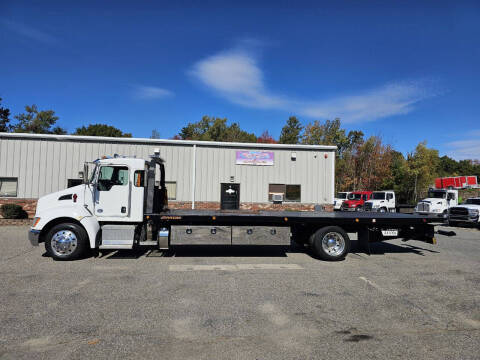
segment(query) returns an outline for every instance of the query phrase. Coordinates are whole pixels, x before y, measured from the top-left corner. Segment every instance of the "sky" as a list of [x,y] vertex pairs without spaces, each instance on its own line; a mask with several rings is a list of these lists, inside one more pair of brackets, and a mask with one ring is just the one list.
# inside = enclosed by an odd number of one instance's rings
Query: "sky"
[[223,117],[258,135],[266,130],[276,138],[289,116],[296,115],[303,124],[339,117],[347,130],[362,130],[367,136],[378,135],[404,153],[411,152],[421,140],[446,155],[459,159],[480,157],[480,1],[271,1],[234,2],[220,1],[42,1],[0,0],[0,97],[13,114],[21,113],[26,105],[35,104],[41,109],[53,109],[60,118],[58,124],[73,132],[78,126],[105,122],[137,137],[149,137],[155,128],[162,138],[172,138],[186,123],[199,121],[203,115]]

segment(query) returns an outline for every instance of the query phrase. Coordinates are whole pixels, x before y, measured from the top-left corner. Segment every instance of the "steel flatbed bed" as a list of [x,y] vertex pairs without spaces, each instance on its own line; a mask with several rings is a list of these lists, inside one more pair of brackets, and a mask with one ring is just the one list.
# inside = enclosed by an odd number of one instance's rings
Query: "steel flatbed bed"
[[174,209],[156,213],[144,214],[150,218],[156,218],[165,223],[172,225],[203,224],[208,225],[212,224],[225,225],[253,225],[290,226],[298,224],[309,224],[350,225],[355,226],[370,225],[374,224],[381,227],[391,227],[421,225],[441,222],[438,217],[421,215],[394,213],[352,212],[299,211],[254,211],[232,210],[187,210]]
[[[236,210],[181,210],[173,209],[155,213],[145,214],[146,220],[155,224],[158,229],[168,229],[170,233],[179,234],[173,230],[178,227],[189,235],[198,228],[207,228],[204,232],[197,232],[197,240],[192,244],[209,244],[209,231],[213,234],[217,234],[217,229],[231,229],[231,239],[223,243],[235,244],[234,229],[243,228],[252,231],[257,228],[266,227],[277,228],[289,228],[294,242],[314,246],[316,234],[324,235],[325,231],[338,232],[344,232],[344,238],[347,233],[358,233],[359,247],[370,254],[370,243],[397,238],[408,240],[413,239],[435,244],[434,231],[434,225],[441,221],[439,217],[397,213],[351,212],[299,211],[258,211]],[[164,240],[164,249],[173,244],[184,244],[185,242],[177,242],[181,235],[177,235],[177,239],[172,242],[172,237]],[[244,243],[251,244],[266,244],[264,237],[260,242],[249,241]]]

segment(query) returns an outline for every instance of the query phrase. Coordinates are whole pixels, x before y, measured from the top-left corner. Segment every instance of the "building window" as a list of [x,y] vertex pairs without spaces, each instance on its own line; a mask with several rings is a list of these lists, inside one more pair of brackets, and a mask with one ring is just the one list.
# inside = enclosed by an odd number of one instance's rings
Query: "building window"
[[84,182],[83,181],[82,179],[68,179],[67,182],[67,188],[73,187],[79,185],[80,185]]
[[168,200],[176,200],[176,192],[177,186],[176,182],[172,181],[166,181],[165,184],[167,191],[168,196]]
[[0,178],[0,197],[17,197],[17,187],[18,179],[16,178]]
[[269,201],[273,201],[273,195],[283,195],[283,201],[288,202],[301,202],[301,185],[277,184],[269,184]]

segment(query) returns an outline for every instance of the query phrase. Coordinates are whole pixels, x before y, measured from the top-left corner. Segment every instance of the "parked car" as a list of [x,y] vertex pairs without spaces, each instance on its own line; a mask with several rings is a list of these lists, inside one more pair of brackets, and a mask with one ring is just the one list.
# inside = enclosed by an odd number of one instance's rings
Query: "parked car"
[[448,214],[448,222],[450,226],[455,226],[461,223],[465,224],[466,223],[480,224],[480,197],[467,199],[463,204],[456,206],[450,207]]
[[396,212],[396,202],[395,195],[394,191],[374,191],[370,199],[371,200],[366,201],[364,205],[364,211],[383,212]]
[[343,211],[363,211],[365,202],[369,200],[370,200],[371,196],[373,193],[372,191],[354,191],[348,196],[347,200],[344,201],[341,207],[342,212]]
[[447,217],[448,209],[451,207],[458,205],[458,190],[448,189],[449,190],[430,189],[428,192],[428,196],[417,204],[415,211],[416,213],[424,215],[436,215],[440,217]]
[[348,197],[351,192],[338,192],[335,197],[334,200],[334,210],[340,210],[343,203]]

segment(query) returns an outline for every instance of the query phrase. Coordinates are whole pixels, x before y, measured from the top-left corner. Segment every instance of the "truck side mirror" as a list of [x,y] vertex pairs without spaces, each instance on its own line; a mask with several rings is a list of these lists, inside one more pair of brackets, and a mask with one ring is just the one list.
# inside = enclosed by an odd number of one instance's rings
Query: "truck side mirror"
[[83,176],[82,180],[83,178],[83,184],[88,184],[89,180],[88,171],[88,166],[85,162],[84,164]]

